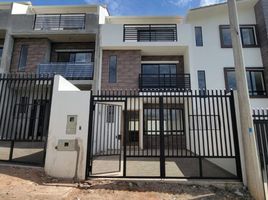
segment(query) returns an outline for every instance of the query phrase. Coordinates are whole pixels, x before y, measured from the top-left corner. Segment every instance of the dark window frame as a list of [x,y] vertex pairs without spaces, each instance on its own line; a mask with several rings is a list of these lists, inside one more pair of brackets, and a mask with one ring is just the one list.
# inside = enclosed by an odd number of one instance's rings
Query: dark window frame
[[[266,80],[265,82],[264,68],[262,67],[246,67],[246,72],[262,72],[262,74],[264,85],[264,90],[265,94],[263,95],[253,95],[249,93],[250,98],[267,98],[268,94],[267,93]],[[236,69],[232,67],[225,67],[224,70],[224,78],[226,91],[227,90],[229,91],[230,89],[228,85],[228,77],[227,73],[231,71],[233,71]],[[252,84],[251,82],[250,84]]]
[[[204,43],[203,38],[203,31],[202,26],[196,26],[194,27],[195,31],[195,38],[196,46],[199,47],[203,47]],[[201,33],[200,38],[201,36],[201,41],[199,42],[201,42],[199,45],[198,41],[200,40],[197,40],[197,30],[200,30],[200,35]]]
[[[75,59],[76,61],[76,57],[77,55],[75,54],[82,53],[89,53],[91,54],[91,58],[90,62],[94,62],[94,52],[88,51],[84,51],[80,50],[82,51],[78,51],[72,52],[74,51],[66,52],[57,52],[57,62],[70,63],[88,63],[86,62],[76,62]],[[69,61],[67,62],[60,61],[59,56],[59,54],[63,54],[64,53],[69,54]],[[76,55],[74,57],[74,61],[73,61],[74,62],[70,61],[71,54],[72,54]]]
[[106,113],[107,111],[106,116],[106,123],[115,123],[115,107],[117,106],[113,105],[108,105],[107,108]]
[[[118,59],[117,55],[111,55],[109,56],[108,69],[108,73],[109,71],[108,76],[108,82],[111,83],[117,83],[117,66],[118,60],[116,59]],[[112,73],[111,66],[112,68],[111,63],[111,58],[114,57],[115,57],[115,70],[114,68],[115,73],[114,75],[110,74]],[[113,80],[112,78],[113,75]]]
[[[242,43],[242,47],[245,48],[256,48],[260,47],[259,42],[258,32],[257,25],[255,24],[244,24],[240,25],[240,34]],[[251,27],[254,29],[255,36],[254,38],[255,40],[255,44],[253,45],[244,45],[243,40],[242,29],[244,28],[248,28]],[[232,48],[232,45],[225,45],[223,39],[223,35],[222,30],[225,29],[229,29],[230,27],[230,25],[219,25],[219,29],[220,37],[221,48]]]
[[[161,74],[160,71],[160,65],[171,65],[175,66],[176,72],[175,74],[179,73],[178,72],[178,67],[177,63],[142,63],[141,66],[141,74],[145,74],[143,72],[143,66],[154,65],[158,65],[158,73],[156,74],[150,74],[153,75],[160,75]],[[169,75],[174,74],[172,73],[168,73],[170,74],[166,74]]]
[[[22,46],[21,44],[20,53],[18,65],[18,70],[20,71],[24,71],[27,66],[27,62],[29,50],[29,45],[27,44],[23,44]],[[25,47],[27,51],[26,58],[23,59],[25,59],[25,63],[21,63],[23,62],[22,58],[24,50],[23,52],[23,50]],[[22,66],[23,65],[25,66]]]
[[[197,70],[197,75],[198,85],[199,90],[203,90],[202,91],[207,89],[206,76],[205,70]],[[205,87],[204,88],[200,88],[199,85],[200,87],[199,76],[200,73],[203,73],[204,77],[204,83]]]

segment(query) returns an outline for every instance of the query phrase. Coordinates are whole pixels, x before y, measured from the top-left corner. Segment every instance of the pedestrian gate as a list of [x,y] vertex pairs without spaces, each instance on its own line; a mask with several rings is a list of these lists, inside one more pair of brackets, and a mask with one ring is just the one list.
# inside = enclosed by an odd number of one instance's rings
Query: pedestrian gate
[[233,92],[221,91],[161,91],[104,91],[92,96],[91,101],[89,133],[87,172],[88,177],[167,178],[207,178],[240,179],[241,175],[240,161]]

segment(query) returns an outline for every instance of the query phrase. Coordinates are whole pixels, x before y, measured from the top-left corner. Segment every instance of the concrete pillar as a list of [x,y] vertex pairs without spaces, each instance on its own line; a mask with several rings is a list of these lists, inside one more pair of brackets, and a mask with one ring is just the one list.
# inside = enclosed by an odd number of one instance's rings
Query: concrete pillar
[[246,171],[247,181],[247,185],[252,196],[257,200],[262,200],[265,198],[264,191],[264,187],[262,181],[261,169],[258,155],[257,148],[256,140],[254,132],[254,127],[252,117],[252,112],[250,104],[246,74],[240,32],[239,23],[238,19],[237,12],[236,0],[228,0],[228,4],[232,42],[234,58],[236,77],[237,90],[239,105],[240,116],[242,135],[244,150]]
[[2,58],[0,68],[0,73],[6,73],[10,72],[10,67],[12,55],[13,50],[14,40],[11,34],[7,31],[5,37],[5,39],[3,49]]
[[94,92],[101,89],[101,60],[102,58],[100,44],[100,33],[99,35],[100,30],[98,30],[98,31],[95,38],[95,51],[94,68],[94,79],[92,88]]

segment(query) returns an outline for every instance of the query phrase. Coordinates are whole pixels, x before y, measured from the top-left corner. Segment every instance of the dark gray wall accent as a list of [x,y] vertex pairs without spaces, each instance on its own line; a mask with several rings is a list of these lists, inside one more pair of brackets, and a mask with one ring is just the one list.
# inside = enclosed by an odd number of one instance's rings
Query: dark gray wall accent
[[266,83],[266,89],[268,89],[268,1],[266,0],[259,0],[259,1],[255,6],[255,13],[259,40],[261,51],[264,68],[265,79]]

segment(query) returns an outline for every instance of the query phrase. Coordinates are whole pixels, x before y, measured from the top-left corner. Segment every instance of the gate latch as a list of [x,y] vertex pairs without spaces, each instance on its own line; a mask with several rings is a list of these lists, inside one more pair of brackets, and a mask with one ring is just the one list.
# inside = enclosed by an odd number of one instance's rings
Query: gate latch
[[121,135],[116,136],[117,139],[120,140],[121,140]]

